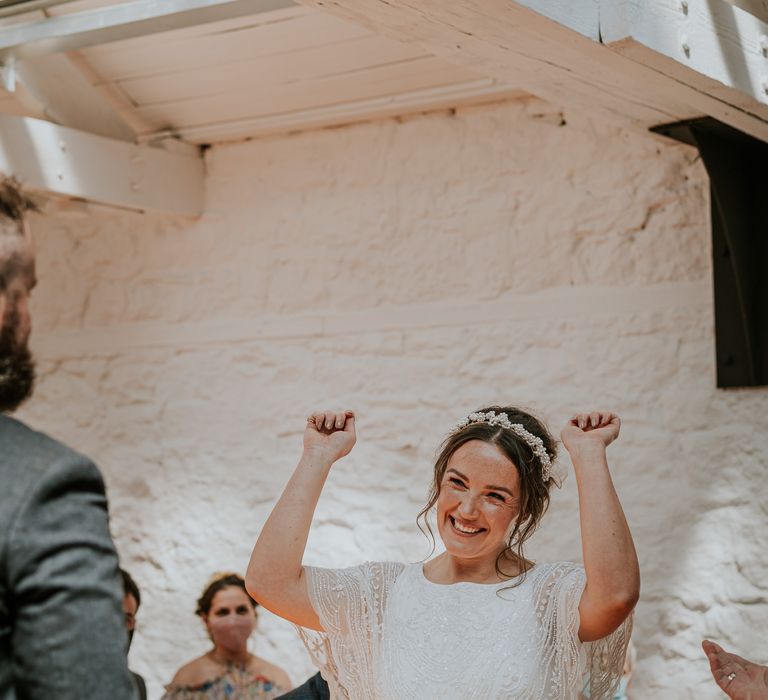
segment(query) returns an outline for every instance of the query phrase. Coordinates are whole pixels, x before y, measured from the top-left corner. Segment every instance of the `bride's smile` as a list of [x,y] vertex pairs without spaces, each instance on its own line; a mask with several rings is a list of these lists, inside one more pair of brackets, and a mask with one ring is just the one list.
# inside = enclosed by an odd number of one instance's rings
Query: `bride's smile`
[[440,488],[437,501],[437,518],[439,533],[449,556],[461,559],[471,559],[486,566],[489,561],[495,561],[499,553],[505,549],[507,536],[519,512],[519,475],[516,466],[496,445],[478,440],[472,440],[459,447],[449,460]]

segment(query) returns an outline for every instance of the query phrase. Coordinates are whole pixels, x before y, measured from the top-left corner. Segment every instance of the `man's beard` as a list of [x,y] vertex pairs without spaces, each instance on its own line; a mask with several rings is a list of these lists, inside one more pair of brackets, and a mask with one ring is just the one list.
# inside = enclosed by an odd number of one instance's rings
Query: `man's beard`
[[18,311],[15,307],[6,316],[0,330],[0,413],[11,412],[20,406],[32,393],[35,377],[35,365],[27,342],[19,343],[17,339],[17,327],[20,321]]

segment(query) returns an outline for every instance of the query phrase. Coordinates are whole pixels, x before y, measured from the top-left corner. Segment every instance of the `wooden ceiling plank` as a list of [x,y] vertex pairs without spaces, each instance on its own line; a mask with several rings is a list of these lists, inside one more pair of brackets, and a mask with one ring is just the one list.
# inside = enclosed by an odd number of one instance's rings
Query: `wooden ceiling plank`
[[406,65],[381,67],[356,75],[346,75],[290,85],[277,86],[269,91],[234,91],[226,95],[208,96],[194,99],[138,108],[139,113],[157,123],[164,122],[177,128],[181,128],[213,122],[242,119],[260,115],[267,115],[379,97],[478,79],[476,75],[463,69],[454,67],[437,58],[430,57]]
[[234,91],[263,89],[268,90],[275,86],[327,78],[430,57],[421,48],[401,45],[388,39],[374,35],[340,44],[326,45],[286,54],[265,56],[257,61],[251,60],[223,63],[205,68],[119,82],[120,87],[137,105],[146,106],[179,100],[223,94]]
[[251,15],[293,5],[292,0],[166,0],[159,3],[154,0],[132,0],[132,2],[120,3],[93,10],[0,27],[0,59],[5,60],[12,56],[19,59],[79,49],[137,36],[166,32],[176,28],[204,24],[235,16]]
[[318,15],[313,9],[300,6],[295,6],[277,10],[220,20],[214,22],[169,30],[162,33],[162,39],[156,34],[148,34],[144,36],[136,36],[83,49],[98,54],[120,53],[127,47],[134,51],[144,48],[149,48],[168,41],[182,43],[220,34],[233,34],[239,31],[256,27],[265,27],[295,20],[308,15]]
[[260,25],[237,32],[213,34],[193,39],[175,41],[172,34],[155,36],[152,45],[135,46],[133,41],[121,42],[119,50],[105,51],[106,46],[86,49],[80,52],[106,81],[122,80],[174,71],[197,69],[216,64],[224,60],[244,60],[279,54],[284,54],[328,44],[372,36],[371,32],[356,25],[341,21],[324,13],[313,13],[313,16],[302,16],[293,20],[270,25]]

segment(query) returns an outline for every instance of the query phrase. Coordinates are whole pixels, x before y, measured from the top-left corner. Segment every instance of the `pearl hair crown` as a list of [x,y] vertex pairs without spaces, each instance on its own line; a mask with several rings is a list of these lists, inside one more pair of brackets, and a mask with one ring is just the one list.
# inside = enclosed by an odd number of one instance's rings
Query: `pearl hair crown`
[[485,413],[475,412],[470,414],[456,425],[456,431],[459,431],[471,424],[480,423],[486,423],[493,426],[498,426],[511,431],[528,445],[541,464],[542,468],[542,479],[545,484],[551,479],[552,463],[541,438],[533,434],[524,428],[522,424],[511,422],[506,414],[490,411]]

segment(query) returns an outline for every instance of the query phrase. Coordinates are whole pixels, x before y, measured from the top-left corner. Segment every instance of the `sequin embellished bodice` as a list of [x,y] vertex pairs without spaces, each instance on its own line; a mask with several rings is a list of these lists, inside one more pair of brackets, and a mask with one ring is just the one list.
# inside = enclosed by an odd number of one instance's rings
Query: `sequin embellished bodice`
[[536,671],[536,656],[545,635],[537,620],[533,599],[532,572],[517,586],[510,588],[510,583],[494,585],[467,583],[439,585],[430,582],[423,576],[421,563],[406,567],[393,586],[389,597],[382,633],[382,661],[379,681],[382,697],[391,700],[414,697],[438,700],[453,697],[485,699],[524,697]]
[[578,607],[585,580],[583,568],[567,562],[537,565],[522,579],[491,585],[468,583],[437,585],[425,579],[422,564],[374,563],[338,570],[307,567],[308,591],[324,632],[298,629],[314,661],[329,684],[332,700],[577,700],[587,684],[592,700],[609,700],[620,677],[631,626],[630,619],[602,641],[582,644],[578,638]]

